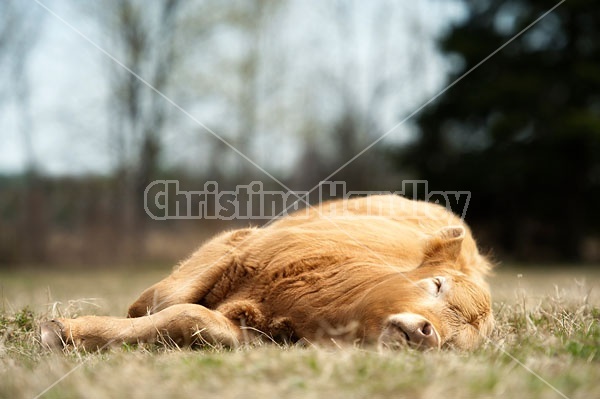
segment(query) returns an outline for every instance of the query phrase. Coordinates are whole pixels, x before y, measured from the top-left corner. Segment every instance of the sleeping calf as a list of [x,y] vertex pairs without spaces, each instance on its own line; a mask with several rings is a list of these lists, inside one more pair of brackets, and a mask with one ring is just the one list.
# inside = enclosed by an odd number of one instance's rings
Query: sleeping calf
[[491,265],[478,251],[469,229],[461,220],[441,206],[388,195],[330,202],[321,205],[321,209],[289,215],[264,228],[250,228],[226,232],[207,242],[163,280],[146,290],[129,308],[128,318],[89,316],[48,321],[41,326],[42,341],[47,347],[60,348],[69,345],[92,350],[123,343],[152,342],[165,339],[178,345],[201,343],[220,344],[231,347],[255,340],[273,340],[283,342],[342,342],[391,348],[413,347],[422,349],[448,347],[471,350],[489,335],[493,327],[489,292],[485,279]]

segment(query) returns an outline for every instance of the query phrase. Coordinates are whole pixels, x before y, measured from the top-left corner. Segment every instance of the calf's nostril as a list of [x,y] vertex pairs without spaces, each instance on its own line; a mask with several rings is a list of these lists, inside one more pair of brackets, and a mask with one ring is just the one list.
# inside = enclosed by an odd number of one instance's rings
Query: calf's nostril
[[424,336],[430,336],[432,333],[433,332],[431,324],[427,322],[425,322],[421,328],[421,331]]

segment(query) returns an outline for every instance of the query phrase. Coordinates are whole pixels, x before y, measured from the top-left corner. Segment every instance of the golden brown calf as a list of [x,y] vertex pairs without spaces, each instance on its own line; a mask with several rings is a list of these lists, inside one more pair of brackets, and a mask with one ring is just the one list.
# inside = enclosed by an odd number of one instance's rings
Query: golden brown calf
[[490,268],[489,262],[480,255],[468,228],[460,219],[440,206],[389,195],[323,203],[320,209],[291,215],[263,228],[249,228],[223,233],[206,243],[170,275],[145,291],[129,309],[128,318],[86,316],[75,319],[58,319],[42,324],[42,342],[49,347],[77,346],[92,350],[116,343],[154,342],[164,337],[178,344],[207,343],[234,346],[263,337],[280,341],[294,342],[301,339],[310,342],[335,341],[377,345],[391,348],[409,346],[424,348],[453,347],[471,349],[492,331],[493,324],[488,287],[484,280]]

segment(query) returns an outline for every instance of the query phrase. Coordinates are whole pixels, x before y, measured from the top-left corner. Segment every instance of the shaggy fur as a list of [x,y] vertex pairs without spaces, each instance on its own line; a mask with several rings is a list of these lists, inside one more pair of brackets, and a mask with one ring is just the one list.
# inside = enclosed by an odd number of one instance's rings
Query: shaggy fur
[[120,342],[152,342],[165,335],[178,344],[189,344],[199,340],[232,346],[264,336],[281,341],[305,340],[311,342],[337,341],[379,345],[392,348],[410,345],[422,348],[442,347],[473,348],[490,333],[493,325],[488,288],[485,279],[491,265],[479,252],[468,227],[457,217],[440,206],[396,196],[375,196],[322,204],[320,208],[288,216],[264,228],[251,228],[225,232],[207,242],[169,276],[148,289],[131,305],[127,319],[88,316],[75,319],[58,319],[42,326],[42,338],[47,346],[79,345],[90,350]]

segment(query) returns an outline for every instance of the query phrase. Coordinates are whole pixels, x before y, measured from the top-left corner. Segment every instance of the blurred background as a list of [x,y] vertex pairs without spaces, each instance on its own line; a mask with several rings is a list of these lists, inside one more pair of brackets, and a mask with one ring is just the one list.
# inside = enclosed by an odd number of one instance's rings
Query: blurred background
[[[153,220],[144,212],[143,191],[155,179],[177,179],[186,190],[202,190],[206,181],[216,181],[225,191],[260,180],[266,190],[282,190],[279,184],[214,136],[218,135],[292,190],[309,190],[326,178],[345,181],[349,190],[402,191],[402,180],[427,179],[430,190],[472,191],[466,218],[485,252],[504,262],[600,262],[600,9],[594,1],[568,0],[419,112],[412,113],[555,5],[557,1],[515,0],[322,1],[278,0],[227,1],[177,0],[36,1],[2,0],[0,5],[0,269],[37,266],[47,268],[70,266],[97,268],[109,265],[170,264],[184,257],[216,231],[265,221]],[[385,133],[386,137],[334,175],[329,175]],[[123,65],[166,96],[171,103],[151,89]]]

